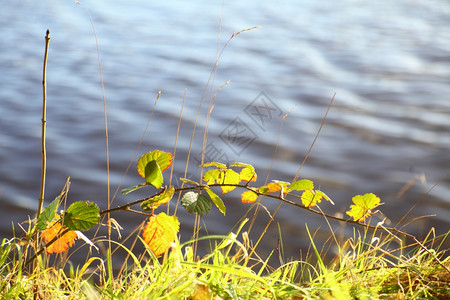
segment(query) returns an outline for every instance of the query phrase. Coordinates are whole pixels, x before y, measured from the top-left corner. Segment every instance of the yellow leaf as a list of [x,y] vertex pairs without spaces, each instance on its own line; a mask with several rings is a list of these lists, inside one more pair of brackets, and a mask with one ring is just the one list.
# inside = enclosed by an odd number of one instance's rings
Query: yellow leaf
[[230,166],[233,167],[243,167],[239,174],[241,180],[248,182],[252,181],[255,182],[256,182],[257,178],[257,175],[253,166],[248,164],[240,163],[234,163]]
[[176,216],[168,216],[164,213],[161,213],[157,215],[152,215],[146,225],[143,231],[143,237],[145,242],[156,257],[157,257],[166,252],[170,248],[170,244],[175,241],[177,233],[178,233],[180,224]]
[[[61,253],[67,251],[69,247],[73,246],[77,237],[76,231],[69,231],[58,238],[56,241],[46,248],[46,252],[49,254],[56,253]],[[48,228],[41,233],[41,239],[42,237],[47,244],[52,240],[59,234],[66,230],[66,226],[62,228],[60,222],[56,221],[53,225]]]
[[[227,169],[224,174],[222,178],[218,179],[217,183],[222,184],[227,184],[238,185],[241,181],[240,177],[238,173],[231,169]],[[229,192],[235,189],[235,186],[221,186],[222,193],[224,194]]]
[[214,170],[209,170],[203,175],[203,179],[208,185],[213,184],[214,184],[217,179],[218,178],[220,174],[220,170],[216,169],[212,169]]
[[370,193],[366,193],[368,194],[353,196],[352,200],[354,204],[350,206],[350,210],[345,213],[352,217],[353,217],[354,221],[364,222],[366,218],[370,217],[372,213],[372,209],[373,209],[380,205],[380,198],[375,195],[376,194]]
[[302,193],[301,199],[302,203],[305,207],[313,207],[317,205],[317,204],[321,202],[322,198],[324,198],[328,201],[331,201],[328,196],[325,195],[322,191],[318,190],[307,190]]
[[236,187],[231,185],[236,185],[240,183],[241,179],[238,173],[231,169],[213,169],[209,170],[204,174],[203,179],[208,185],[215,184],[213,183],[219,184],[223,194],[227,193],[235,189]]

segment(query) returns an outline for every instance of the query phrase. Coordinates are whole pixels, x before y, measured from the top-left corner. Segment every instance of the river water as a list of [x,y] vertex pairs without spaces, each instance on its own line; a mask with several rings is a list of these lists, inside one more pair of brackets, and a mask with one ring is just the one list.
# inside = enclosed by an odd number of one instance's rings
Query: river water
[[[192,147],[188,178],[198,179],[208,103],[215,96],[208,131],[205,160],[250,162],[259,174],[258,184],[263,184],[266,178],[291,181],[298,170],[317,132],[332,97],[336,95],[322,131],[299,175],[314,181],[336,204],[322,203],[321,210],[332,215],[342,214],[351,203],[352,196],[369,192],[377,194],[384,204],[380,209],[394,227],[412,206],[417,205],[398,227],[419,216],[436,215],[409,223],[403,230],[422,237],[434,226],[439,234],[449,231],[450,216],[450,1],[426,0],[364,1],[360,0],[328,1],[228,1],[222,5],[221,1],[85,1],[80,5],[72,1],[25,1],[0,1],[0,24],[2,29],[0,64],[0,228],[2,237],[12,237],[12,223],[18,236],[22,230],[16,225],[34,214],[39,196],[41,164],[42,71],[45,31],[50,28],[51,35],[47,80],[47,169],[46,204],[58,195],[68,177],[72,179],[68,201],[92,200],[103,209],[107,206],[106,145],[101,81],[95,37],[88,13],[92,18],[98,40],[106,100],[109,135],[111,195],[120,188],[143,182],[134,169],[137,158],[145,152],[155,149],[173,152],[180,110],[185,97],[174,170],[174,183],[183,174],[196,114],[200,111]],[[320,227],[317,239],[329,237],[330,231],[322,218],[283,203],[263,242],[262,252],[276,249],[279,222],[286,252],[294,257],[309,244],[304,223],[314,230]],[[215,208],[203,221],[209,233],[226,234],[250,206],[240,203],[237,193],[225,197],[227,216],[222,216]],[[135,214],[115,214],[126,234],[145,218]],[[126,196],[116,195],[113,206],[133,201],[155,192],[147,189]],[[193,216],[179,210],[184,240],[188,239],[193,222]],[[257,238],[269,219],[263,209],[252,232]],[[261,202],[272,215],[278,203],[267,199]],[[210,77],[218,51],[222,50],[217,71]],[[229,40],[233,33],[257,26],[261,28],[243,32]],[[134,155],[151,115],[141,146]],[[151,114],[159,90],[161,96]],[[133,166],[123,178],[130,160]]]

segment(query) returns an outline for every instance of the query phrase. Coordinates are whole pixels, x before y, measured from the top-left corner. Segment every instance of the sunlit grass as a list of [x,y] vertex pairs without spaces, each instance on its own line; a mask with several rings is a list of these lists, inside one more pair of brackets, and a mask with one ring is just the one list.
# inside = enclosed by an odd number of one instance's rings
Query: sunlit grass
[[[0,293],[3,299],[23,298],[54,299],[113,299],[267,299],[415,299],[419,298],[446,299],[450,292],[450,279],[448,272],[434,257],[444,258],[441,263],[450,268],[450,259],[440,247],[447,235],[430,238],[423,243],[434,246],[427,251],[416,245],[404,245],[393,235],[384,235],[381,227],[373,233],[355,231],[353,237],[335,245],[339,251],[333,260],[326,263],[311,234],[311,253],[303,259],[292,260],[276,268],[268,265],[269,258],[263,260],[256,255],[250,256],[252,249],[245,230],[245,220],[237,230],[225,236],[207,236],[181,244],[177,241],[173,243],[171,248],[162,258],[156,258],[149,249],[139,256],[116,241],[110,241],[128,252],[128,264],[112,277],[111,263],[106,260],[93,256],[80,266],[74,266],[66,258],[60,267],[48,266],[49,256],[44,255],[39,258],[36,268],[26,268],[23,264],[23,255],[28,243],[25,239],[16,238],[2,241],[0,255]],[[193,245],[201,240],[207,241],[212,245],[208,254],[200,258],[194,255]],[[145,246],[145,242],[139,237],[140,242]]]

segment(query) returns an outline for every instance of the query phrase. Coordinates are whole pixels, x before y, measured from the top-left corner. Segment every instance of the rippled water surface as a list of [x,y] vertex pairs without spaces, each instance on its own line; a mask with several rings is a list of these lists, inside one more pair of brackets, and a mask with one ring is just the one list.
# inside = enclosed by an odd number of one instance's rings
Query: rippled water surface
[[[311,179],[335,201],[335,207],[323,202],[321,208],[331,214],[344,212],[354,194],[372,192],[380,196],[384,204],[381,209],[394,226],[413,205],[418,204],[402,224],[418,216],[437,215],[416,221],[404,229],[421,237],[434,225],[440,234],[449,230],[450,205],[450,3],[446,1],[418,0],[414,1],[284,1],[280,3],[257,1],[234,3],[215,1],[169,1],[83,1],[83,7],[71,1],[44,1],[1,1],[0,22],[2,29],[0,64],[0,228],[3,236],[12,236],[12,226],[34,214],[39,196],[41,164],[42,70],[45,31],[50,28],[51,36],[47,80],[47,176],[46,201],[51,201],[61,190],[67,178],[72,178],[68,201],[91,200],[106,208],[107,191],[106,154],[102,90],[96,44],[98,38],[107,109],[111,166],[111,191],[142,182],[134,168],[138,155],[156,148],[172,153],[184,94],[185,99],[173,178],[182,176],[200,101],[205,94],[192,147],[189,176],[195,178],[199,173],[204,125],[210,99],[225,82],[230,81],[216,96],[208,129],[207,160],[243,161],[255,165],[261,185],[266,178],[290,181],[297,172],[316,134],[331,98],[337,94],[321,133],[299,175]],[[281,224],[284,243],[292,256],[308,244],[304,224],[314,228],[322,226],[325,238],[330,234],[322,218],[283,204],[274,219]],[[225,199],[228,211],[226,218],[215,210],[203,220],[210,233],[226,233],[248,209],[234,194]],[[128,232],[142,221],[138,215],[115,215]],[[151,189],[126,196],[116,195],[114,206],[149,195]],[[263,246],[269,250],[276,248],[277,230],[275,224],[269,230]],[[133,156],[146,127],[159,90],[161,94],[137,155]],[[182,228],[192,227],[192,216],[181,212]],[[268,219],[262,212],[254,234],[260,234]],[[221,54],[217,74],[210,78],[218,50]],[[262,202],[272,214],[278,204],[268,199]],[[236,34],[222,51],[232,34],[256,26],[261,28]],[[230,139],[233,133],[244,132],[239,141]],[[134,158],[132,166],[123,180],[128,164]],[[95,36],[86,9],[91,16],[96,32]],[[282,116],[289,112],[280,131]],[[414,182],[405,192],[401,189]]]

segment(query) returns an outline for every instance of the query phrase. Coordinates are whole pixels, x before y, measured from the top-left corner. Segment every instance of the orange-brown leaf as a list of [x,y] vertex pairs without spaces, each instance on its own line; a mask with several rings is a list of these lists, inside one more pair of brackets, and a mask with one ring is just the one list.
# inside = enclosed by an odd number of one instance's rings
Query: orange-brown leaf
[[251,203],[255,202],[258,196],[258,194],[252,191],[246,191],[241,194],[241,199],[242,203]]
[[152,215],[146,225],[143,231],[143,237],[145,242],[156,257],[157,257],[166,252],[170,248],[170,244],[175,241],[177,233],[178,233],[180,224],[176,216],[168,216],[164,213],[161,213],[157,215]]
[[281,181],[277,181],[273,180],[275,181],[269,183],[266,185],[259,188],[259,192],[266,194],[270,193],[274,193],[283,190],[283,194],[286,195],[290,190],[288,187],[289,183],[287,182]]
[[[56,241],[46,248],[46,252],[49,254],[56,253],[61,253],[67,251],[69,247],[73,246],[77,237],[76,231],[69,231],[58,238]],[[53,240],[55,236],[62,233],[66,228],[62,228],[60,223],[57,220],[53,225],[42,232],[40,236],[43,238],[46,243],[48,243]]]
[[272,193],[277,192],[281,190],[281,186],[274,182],[271,182],[266,185],[266,186],[268,189],[267,193]]

